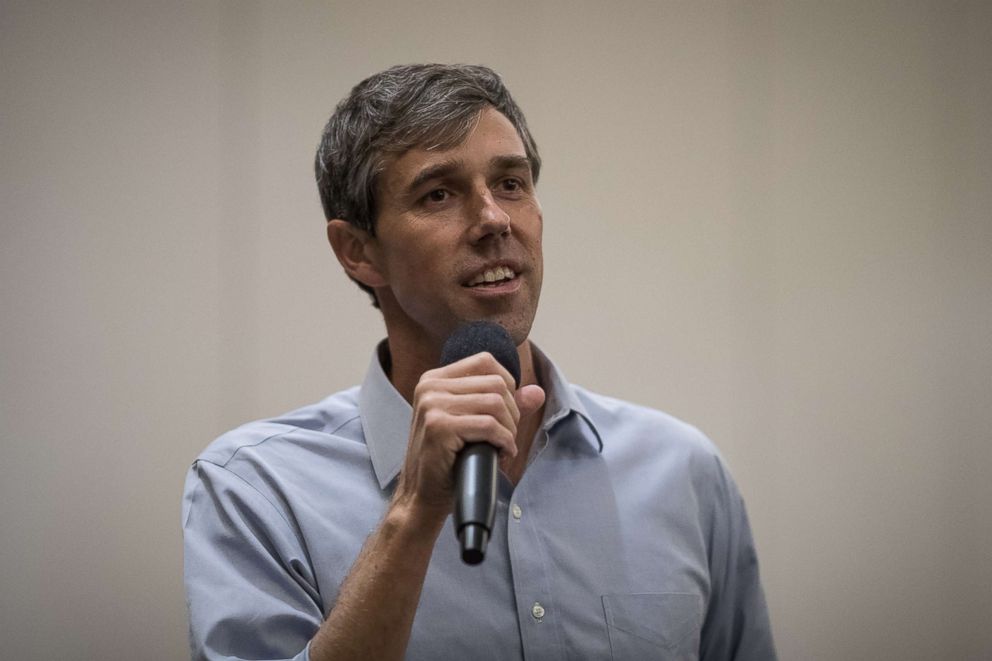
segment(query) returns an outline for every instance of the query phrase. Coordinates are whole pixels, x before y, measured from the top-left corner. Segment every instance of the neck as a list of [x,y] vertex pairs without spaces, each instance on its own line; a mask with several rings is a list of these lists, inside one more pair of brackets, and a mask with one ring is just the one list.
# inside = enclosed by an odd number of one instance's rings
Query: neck
[[[440,360],[441,346],[416,346],[395,335],[390,335],[387,340],[390,353],[390,361],[389,380],[406,401],[412,404],[414,391],[423,373],[437,367]],[[526,340],[517,347],[521,367],[520,386],[538,384],[530,341]]]

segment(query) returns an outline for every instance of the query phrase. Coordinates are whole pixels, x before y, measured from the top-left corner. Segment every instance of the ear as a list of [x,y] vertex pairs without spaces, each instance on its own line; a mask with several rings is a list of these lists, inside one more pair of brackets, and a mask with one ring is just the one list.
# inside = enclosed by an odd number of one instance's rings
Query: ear
[[385,286],[387,282],[379,257],[378,244],[375,237],[342,219],[332,219],[327,222],[327,234],[328,240],[339,262],[350,277],[372,288]]

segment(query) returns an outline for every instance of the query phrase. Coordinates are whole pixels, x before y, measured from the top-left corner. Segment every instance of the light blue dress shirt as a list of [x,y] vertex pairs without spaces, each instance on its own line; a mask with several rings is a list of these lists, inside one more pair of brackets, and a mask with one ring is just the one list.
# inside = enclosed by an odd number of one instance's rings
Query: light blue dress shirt
[[[698,430],[665,414],[592,393],[568,383],[551,362],[535,350],[539,379],[547,391],[545,417],[523,477],[515,488],[501,475],[494,532],[483,565],[463,565],[452,528],[447,524],[437,541],[412,629],[407,660],[567,660],[732,659],[767,661],[776,658],[755,552],[743,502],[717,450]],[[308,643],[334,604],[338,590],[365,541],[383,516],[405,456],[412,408],[392,386],[375,354],[363,384],[276,419],[249,423],[216,439],[194,462],[186,481],[182,513],[192,656],[196,659],[308,659]]]

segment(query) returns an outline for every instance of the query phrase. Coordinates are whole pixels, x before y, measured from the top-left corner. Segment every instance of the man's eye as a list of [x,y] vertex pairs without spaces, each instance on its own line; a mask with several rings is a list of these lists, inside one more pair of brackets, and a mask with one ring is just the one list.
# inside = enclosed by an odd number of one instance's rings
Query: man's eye
[[436,189],[429,192],[425,197],[425,199],[431,202],[442,202],[446,200],[449,195],[448,191],[441,189]]
[[507,191],[515,191],[519,190],[522,186],[521,182],[515,178],[510,178],[502,181],[501,184],[502,188]]

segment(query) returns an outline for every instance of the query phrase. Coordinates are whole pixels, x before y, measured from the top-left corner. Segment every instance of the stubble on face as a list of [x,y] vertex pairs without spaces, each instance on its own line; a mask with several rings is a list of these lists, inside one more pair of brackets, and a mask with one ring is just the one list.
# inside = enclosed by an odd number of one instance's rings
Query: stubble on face
[[[509,120],[493,109],[482,110],[474,128],[460,144],[446,150],[412,149],[388,161],[380,179],[380,205],[375,250],[389,285],[377,290],[391,341],[415,351],[436,353],[446,336],[460,323],[484,318],[504,325],[518,346],[527,339],[536,312],[543,277],[542,232],[543,219],[522,142]],[[501,285],[468,286],[469,281],[493,267],[512,266],[514,277]],[[499,225],[508,225],[508,233],[499,231]]]

